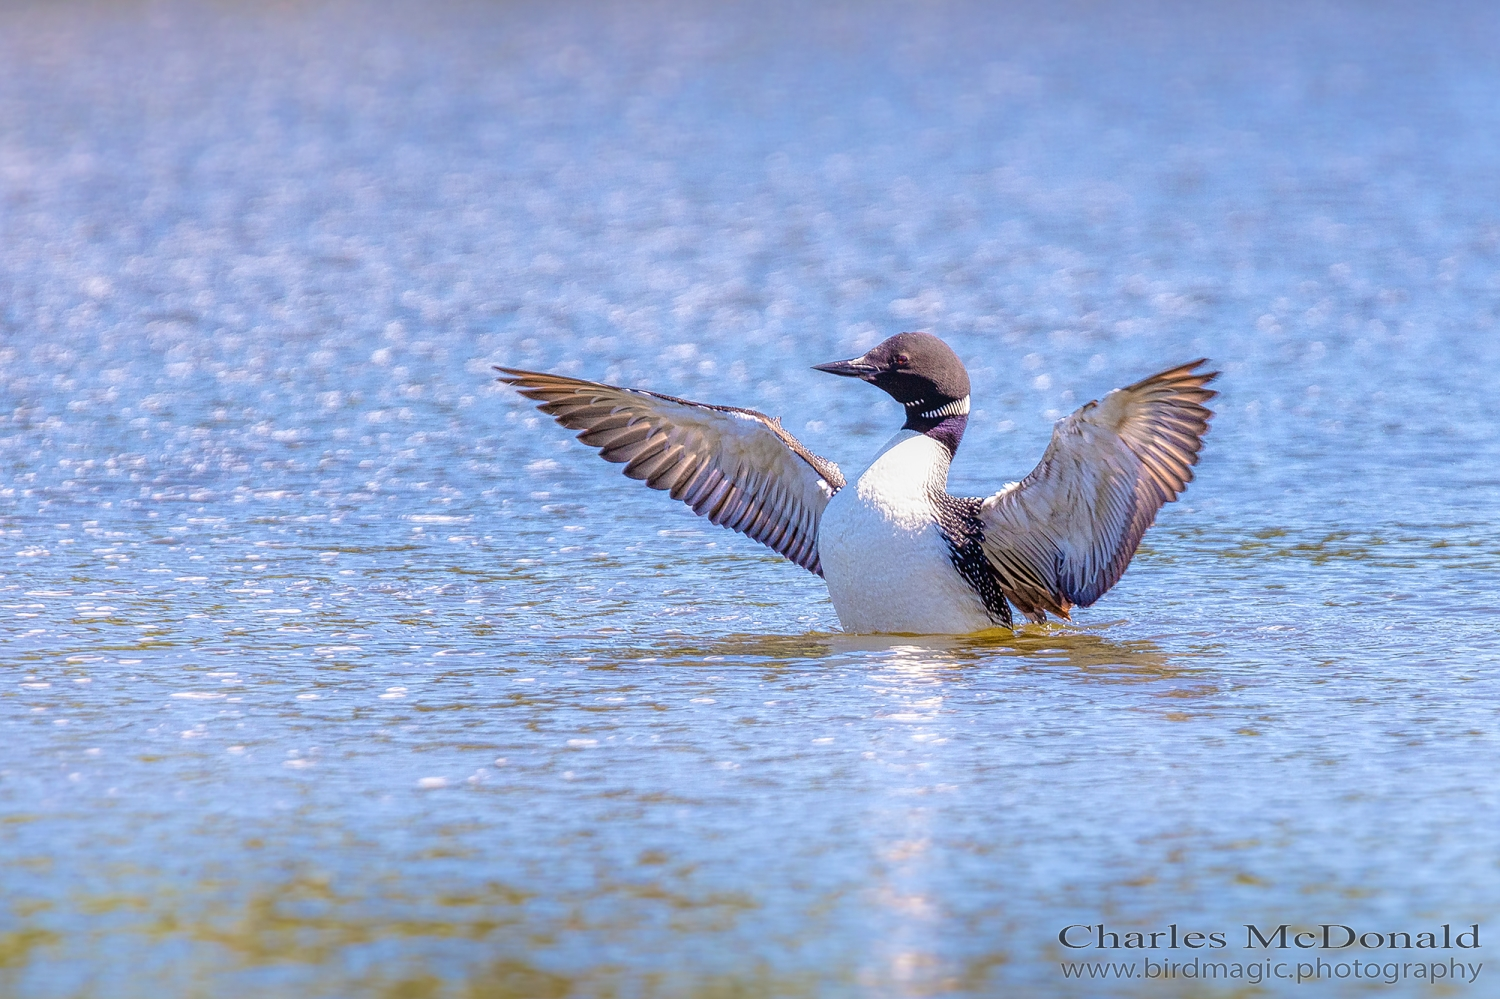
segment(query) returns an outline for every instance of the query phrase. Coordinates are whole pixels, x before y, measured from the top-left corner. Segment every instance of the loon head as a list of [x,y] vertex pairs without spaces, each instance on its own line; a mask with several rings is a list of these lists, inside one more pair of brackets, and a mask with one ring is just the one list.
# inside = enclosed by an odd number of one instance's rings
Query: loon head
[[903,428],[932,436],[956,452],[969,414],[970,381],[964,365],[952,349],[938,337],[922,332],[904,332],[889,338],[859,357],[814,366],[816,370],[864,380],[880,388],[904,405],[907,417]]

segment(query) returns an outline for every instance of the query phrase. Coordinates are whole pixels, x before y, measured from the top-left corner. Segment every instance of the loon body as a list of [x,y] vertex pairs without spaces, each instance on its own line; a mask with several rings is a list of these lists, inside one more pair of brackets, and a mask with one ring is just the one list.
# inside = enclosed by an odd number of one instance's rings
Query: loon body
[[846,630],[857,632],[936,633],[969,633],[1008,622],[989,613],[979,592],[955,569],[950,541],[938,501],[945,491],[949,459],[944,448],[930,437],[908,430],[897,432],[853,485],[837,492],[824,511],[818,537],[824,575],[839,619]]
[[852,360],[816,365],[818,370],[871,382],[903,404],[907,420],[851,485],[835,464],[808,451],[773,418],[751,410],[697,403],[661,394],[503,367],[501,380],[513,385],[609,461],[625,463],[625,473],[686,503],[702,516],[747,535],[824,578],[843,629],[858,633],[960,634],[1013,624],[1012,607],[1034,623],[1091,604],[1118,580],[1162,504],[1175,500],[1190,480],[1212,412],[1203,405],[1217,393],[1205,387],[1218,373],[1200,371],[1202,360],[1172,368],[1088,403],[1055,425],[1052,442],[1031,475],[985,498],[954,497],[947,492],[948,471],[963,435],[970,409],[968,375],[957,355],[936,336],[903,332]]

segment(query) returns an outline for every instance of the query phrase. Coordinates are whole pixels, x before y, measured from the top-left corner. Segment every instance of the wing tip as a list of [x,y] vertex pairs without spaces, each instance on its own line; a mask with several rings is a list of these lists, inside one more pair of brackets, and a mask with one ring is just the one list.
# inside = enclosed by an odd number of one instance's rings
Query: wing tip
[[491,365],[492,369],[502,373],[496,380],[505,384],[514,385],[524,384],[529,379],[534,378],[542,373],[522,369],[512,368],[500,365]]
[[1205,356],[1165,369],[1115,391],[1131,394],[1143,391],[1158,392],[1165,390],[1169,395],[1159,399],[1196,405],[1202,409],[1205,422],[1214,415],[1213,411],[1201,405],[1220,395],[1219,391],[1206,387],[1221,376],[1221,370],[1199,371],[1200,367],[1212,363]]
[[1194,382],[1201,386],[1216,379],[1222,374],[1222,370],[1201,371],[1197,369],[1211,363],[1208,357],[1200,357],[1194,360],[1173,366],[1141,380],[1138,384],[1142,384],[1157,380],[1181,380]]
[[1198,389],[1204,393],[1203,402],[1215,397],[1220,393],[1216,390],[1206,388],[1208,384],[1218,379],[1222,374],[1222,369],[1203,371],[1195,370],[1203,366],[1211,364],[1210,360],[1204,356],[1185,366]]

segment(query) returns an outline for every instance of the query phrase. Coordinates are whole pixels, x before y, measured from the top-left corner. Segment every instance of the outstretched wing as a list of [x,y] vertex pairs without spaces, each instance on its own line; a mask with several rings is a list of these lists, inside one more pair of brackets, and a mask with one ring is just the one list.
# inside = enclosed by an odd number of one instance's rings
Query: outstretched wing
[[523,396],[541,402],[540,409],[577,434],[578,440],[597,449],[606,461],[625,464],[624,473],[682,501],[711,522],[741,532],[814,573],[822,575],[816,543],[821,511],[846,481],[835,464],[809,452],[776,419],[752,410],[704,404],[655,393],[549,374],[499,367],[502,382],[516,386]]
[[1219,373],[1197,371],[1207,360],[1202,359],[1162,372],[1086,404],[1055,426],[1053,438],[1039,465],[1025,478],[982,501],[983,551],[998,572],[1004,596],[1032,621],[1045,620],[1045,611],[1066,619],[1073,605],[1090,606],[1119,579],[1162,505],[1175,500],[1191,479],[1212,413],[1204,404],[1218,393],[1205,387]]

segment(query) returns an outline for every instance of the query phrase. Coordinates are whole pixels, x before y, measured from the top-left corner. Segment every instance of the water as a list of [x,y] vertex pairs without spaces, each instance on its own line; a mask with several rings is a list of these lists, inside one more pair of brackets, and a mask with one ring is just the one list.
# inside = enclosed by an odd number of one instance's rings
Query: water
[[[1489,396],[1500,357],[1500,79],[1493,8],[1352,5],[893,7],[480,5],[197,5],[8,3],[0,13],[0,816],[0,993],[28,996],[806,996],[1303,994],[1285,981],[1077,983],[1058,962],[1123,954],[1060,947],[1062,927],[1226,932],[1220,959],[1249,961],[1244,923],[1408,931],[1497,925],[1497,436]],[[1031,468],[1055,418],[1114,386],[1202,354],[1225,371],[1198,482],[1161,516],[1121,585],[1072,623],[959,639],[843,637],[819,580],[629,482],[490,378],[493,362],[568,372],[774,412],[812,448],[855,471],[894,428],[894,404],[874,390],[807,370],[912,327],[940,333],[970,364],[975,409],[952,486],[982,495]],[[1382,995],[1490,995],[1490,967],[1473,986],[1399,980]],[[1307,994],[1365,994],[1352,979],[1323,981]]]

